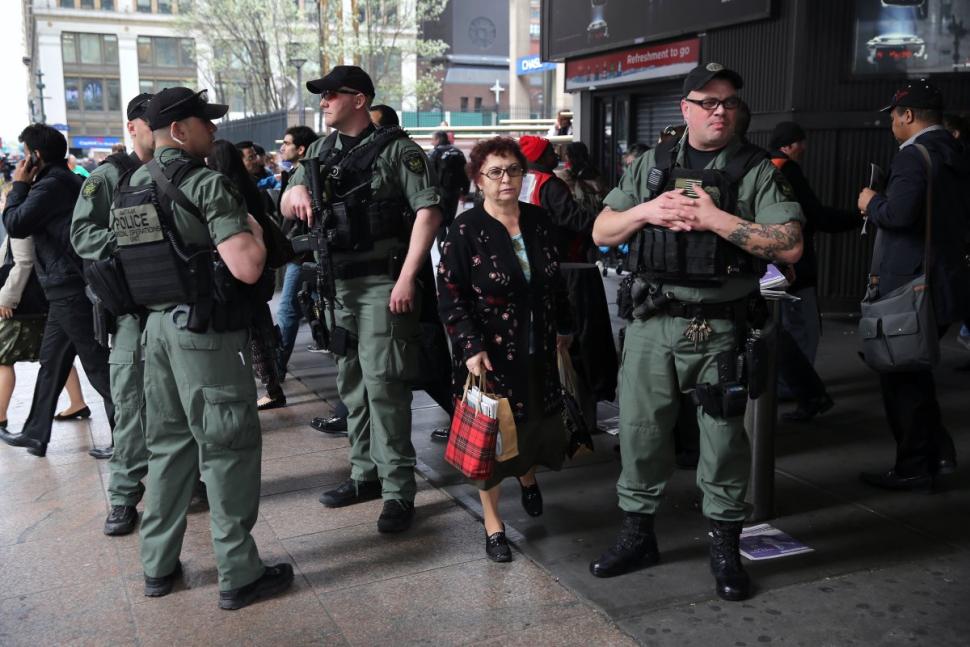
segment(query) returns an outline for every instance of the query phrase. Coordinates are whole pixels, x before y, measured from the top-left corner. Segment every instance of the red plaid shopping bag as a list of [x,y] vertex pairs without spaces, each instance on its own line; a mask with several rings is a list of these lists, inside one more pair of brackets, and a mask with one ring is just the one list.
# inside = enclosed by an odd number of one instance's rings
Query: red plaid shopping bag
[[[485,480],[491,475],[495,460],[496,441],[498,432],[498,419],[482,413],[474,404],[469,402],[469,388],[472,384],[472,377],[469,373],[462,398],[456,404],[445,454],[445,460],[468,478],[475,480]],[[479,392],[484,394],[484,373],[478,380]]]

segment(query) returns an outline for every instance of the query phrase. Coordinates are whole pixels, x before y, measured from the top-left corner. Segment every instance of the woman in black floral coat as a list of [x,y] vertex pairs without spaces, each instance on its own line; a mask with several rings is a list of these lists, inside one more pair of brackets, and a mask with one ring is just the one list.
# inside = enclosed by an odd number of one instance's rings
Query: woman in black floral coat
[[518,200],[528,162],[513,139],[498,137],[477,143],[471,153],[467,171],[484,195],[483,204],[461,214],[452,225],[443,247],[438,272],[439,311],[452,342],[455,393],[460,395],[468,374],[487,372],[488,390],[508,399],[516,422],[519,456],[496,464],[491,478],[477,482],[483,506],[487,556],[496,561],[510,561],[511,555],[498,509],[499,483],[510,475],[519,478],[523,507],[532,516],[542,515],[542,498],[534,473],[539,464],[557,471],[563,463],[566,441],[561,416],[561,396],[556,357],[557,347],[568,348],[572,323],[551,224],[544,210]]

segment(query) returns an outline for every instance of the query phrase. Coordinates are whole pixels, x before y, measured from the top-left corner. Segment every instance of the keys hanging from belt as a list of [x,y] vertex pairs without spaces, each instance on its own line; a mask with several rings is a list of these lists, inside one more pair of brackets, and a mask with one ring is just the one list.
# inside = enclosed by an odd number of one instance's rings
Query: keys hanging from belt
[[707,321],[703,316],[698,315],[693,317],[688,324],[683,333],[686,338],[693,343],[695,352],[697,350],[700,343],[708,340],[713,330]]

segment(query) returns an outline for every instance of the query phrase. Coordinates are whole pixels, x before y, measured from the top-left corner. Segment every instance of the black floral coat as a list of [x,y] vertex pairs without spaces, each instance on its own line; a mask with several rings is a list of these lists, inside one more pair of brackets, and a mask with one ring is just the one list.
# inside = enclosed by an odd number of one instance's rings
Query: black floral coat
[[454,389],[460,397],[467,375],[465,360],[485,350],[494,368],[489,374],[489,390],[509,400],[515,419],[525,421],[527,412],[537,406],[528,401],[530,312],[534,331],[534,353],[544,367],[542,411],[550,415],[562,407],[556,356],[556,334],[571,334],[572,320],[564,281],[560,271],[552,225],[544,209],[520,202],[520,226],[531,268],[531,280],[527,282],[513,247],[512,240],[504,225],[478,206],[461,214],[452,225],[443,248],[438,270],[439,311],[452,343]]

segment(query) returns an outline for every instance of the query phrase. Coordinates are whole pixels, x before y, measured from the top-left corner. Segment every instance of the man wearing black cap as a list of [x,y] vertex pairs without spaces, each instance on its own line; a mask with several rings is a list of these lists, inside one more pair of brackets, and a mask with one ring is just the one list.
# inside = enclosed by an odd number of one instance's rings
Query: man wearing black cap
[[[798,404],[795,410],[782,414],[783,419],[794,421],[808,421],[831,408],[834,404],[820,379],[810,365],[814,364],[820,335],[819,316],[817,301],[817,260],[814,245],[814,232],[839,233],[859,228],[863,221],[856,212],[828,207],[822,204],[808,183],[801,167],[807,148],[807,137],[800,125],[790,120],[775,125],[769,144],[771,160],[789,182],[806,218],[803,230],[803,255],[794,267],[795,279],[787,292],[799,297],[799,301],[785,301],[781,302],[782,324],[796,344],[808,363],[799,362],[800,370],[794,370],[784,375],[785,383],[795,397]],[[779,364],[780,370],[800,359],[785,360],[781,358]]]
[[696,414],[700,433],[700,456],[696,481],[703,494],[703,513],[711,522],[710,564],[719,597],[738,601],[750,596],[750,581],[740,562],[739,536],[748,509],[744,501],[749,476],[751,451],[742,420],[748,394],[737,360],[749,337],[747,330],[764,325],[758,285],[766,261],[796,263],[802,251],[801,212],[788,185],[761,150],[742,142],[734,132],[742,78],[716,62],[694,68],[685,78],[681,108],[688,129],[683,137],[659,145],[636,160],[606,199],[592,231],[597,245],[616,246],[629,241],[636,266],[630,292],[632,307],[620,377],[620,434],[622,471],[616,488],[624,518],[617,542],[589,566],[594,576],[611,577],[660,560],[652,522],[674,464],[673,430],[676,425],[682,393],[692,392],[697,402]]
[[[970,167],[956,140],[942,127],[943,96],[937,89],[925,80],[914,81],[897,91],[889,105],[881,110],[890,113],[892,134],[901,145],[892,162],[888,183],[884,195],[865,187],[859,194],[858,209],[878,228],[870,277],[870,288],[885,296],[925,272],[928,276],[936,319],[941,335],[950,323],[964,319],[969,313],[970,286],[964,254],[970,206],[966,183]],[[861,473],[863,482],[889,490],[932,490],[936,476],[956,470],[956,456],[953,442],[943,423],[931,370],[879,374],[887,420],[898,447],[893,468],[881,473]],[[926,217],[931,220],[932,267],[924,268]],[[932,214],[926,214],[928,181],[932,188]],[[931,163],[931,176],[920,148],[927,150]]]
[[145,429],[149,458],[144,514],[140,533],[146,597],[168,595],[181,571],[179,556],[196,470],[200,469],[209,493],[212,538],[219,577],[219,608],[233,610],[288,588],[294,578],[291,565],[266,566],[260,558],[251,531],[258,515],[261,443],[254,379],[248,351],[249,308],[267,255],[259,224],[247,213],[240,196],[227,177],[204,167],[202,160],[210,151],[216,127],[210,120],[224,116],[229,106],[206,103],[206,93],[179,87],[162,89],[150,102],[146,115],[155,143],[153,159],[133,172],[128,189],[117,192],[110,217],[131,300],[148,311],[144,339]]
[[[105,535],[126,535],[133,531],[137,522],[136,507],[144,491],[142,480],[147,473],[148,453],[145,443],[142,365],[140,349],[140,319],[136,314],[118,316],[109,357],[110,381],[116,424],[112,434],[114,449],[109,468],[109,498],[112,507],[104,526]],[[71,242],[80,257],[88,261],[108,259],[117,247],[115,237],[110,227],[110,209],[120,181],[127,182],[134,170],[151,159],[154,148],[153,136],[144,115],[152,95],[143,93],[131,100],[127,107],[127,130],[132,141],[134,153],[118,153],[108,156],[83,183],[80,198],[75,205],[71,229]]]
[[[335,221],[323,224],[335,234],[332,244],[338,308],[331,350],[337,358],[339,395],[349,410],[347,422],[350,442],[351,478],[336,489],[323,493],[320,502],[329,507],[338,507],[378,498],[385,500],[377,526],[380,532],[401,532],[410,527],[414,515],[415,479],[415,452],[411,440],[411,385],[420,380],[420,323],[421,297],[416,282],[441,220],[439,193],[430,174],[423,150],[398,127],[374,128],[368,112],[375,93],[370,77],[357,66],[338,66],[321,79],[307,83],[309,91],[321,95],[320,106],[332,134],[312,144],[305,157],[321,159],[321,179],[327,178]],[[307,175],[308,163],[296,169],[280,205],[284,217],[313,221]]]
[[46,124],[31,124],[21,133],[20,138],[24,145],[26,157],[16,168],[3,215],[3,221],[9,236],[13,238],[31,237],[34,244],[38,276],[49,305],[48,315],[40,350],[40,369],[37,376],[30,412],[20,434],[13,434],[0,427],[0,439],[13,446],[26,447],[29,454],[41,457],[46,455],[58,396],[64,386],[76,355],[80,359],[90,383],[103,398],[110,426],[114,426],[114,409],[110,394],[107,350],[95,342],[90,303],[86,296],[80,260],[70,245],[70,228],[73,211],[83,180],[68,168],[66,158],[67,142],[60,132]]

